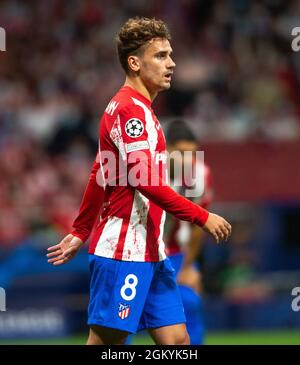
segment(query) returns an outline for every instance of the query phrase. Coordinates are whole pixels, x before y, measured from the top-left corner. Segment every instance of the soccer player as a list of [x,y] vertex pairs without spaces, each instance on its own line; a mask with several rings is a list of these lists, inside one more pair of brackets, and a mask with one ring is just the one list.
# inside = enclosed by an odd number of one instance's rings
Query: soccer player
[[93,233],[89,248],[91,277],[88,322],[90,329],[87,344],[123,344],[129,334],[146,328],[156,344],[189,344],[189,337],[186,328],[183,308],[173,269],[166,256],[162,237],[165,215],[165,211],[180,219],[195,223],[214,236],[216,241],[227,240],[231,232],[231,226],[225,219],[204,209],[178,194],[166,184],[164,175],[165,159],[165,139],[159,123],[151,107],[152,102],[160,91],[169,89],[175,64],[171,56],[170,34],[164,22],[153,19],[139,18],[131,18],[122,26],[117,36],[117,45],[119,60],[126,74],[125,83],[109,103],[100,121],[99,140],[99,149],[80,208],[79,213],[73,224],[73,231],[58,244],[49,248],[48,261],[54,265],[64,264],[74,257],[89,236],[100,212],[100,218]]
[[[201,245],[204,237],[203,230],[196,226],[189,223],[178,220],[174,216],[167,214],[165,226],[164,241],[166,244],[167,254],[175,270],[177,277],[177,281],[182,298],[186,319],[186,324],[191,344],[194,345],[202,344],[204,339],[204,325],[202,309],[201,292],[201,274],[198,267],[195,263],[201,249]],[[171,178],[170,185],[177,192],[185,196],[187,189],[193,188],[193,197],[189,198],[196,203],[206,209],[211,204],[212,196],[212,181],[210,169],[202,160],[199,160],[195,154],[198,148],[198,141],[189,126],[182,120],[175,120],[169,124],[166,136],[169,151],[171,156],[174,151],[181,153],[174,159],[170,174]],[[203,179],[196,180],[192,185],[182,181],[183,176],[196,176],[195,171],[197,168],[202,175]]]

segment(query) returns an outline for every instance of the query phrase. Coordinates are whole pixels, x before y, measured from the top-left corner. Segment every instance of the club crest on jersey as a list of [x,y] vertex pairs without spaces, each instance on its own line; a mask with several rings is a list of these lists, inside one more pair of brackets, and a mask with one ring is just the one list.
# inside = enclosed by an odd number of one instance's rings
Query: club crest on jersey
[[132,138],[136,138],[141,136],[142,135],[144,131],[144,127],[142,122],[138,119],[136,118],[132,118],[127,121],[125,127],[125,131],[128,136]]
[[118,315],[122,320],[128,317],[130,313],[130,305],[128,304],[125,305],[120,303],[119,305],[118,314]]

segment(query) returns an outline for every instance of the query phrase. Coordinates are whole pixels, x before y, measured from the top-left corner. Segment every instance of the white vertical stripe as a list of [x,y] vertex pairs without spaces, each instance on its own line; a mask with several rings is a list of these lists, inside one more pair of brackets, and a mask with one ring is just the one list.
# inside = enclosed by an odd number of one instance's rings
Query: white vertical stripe
[[157,130],[155,126],[155,122],[152,117],[152,113],[150,109],[143,103],[139,100],[134,98],[132,98],[133,102],[137,105],[141,107],[144,111],[145,114],[146,128],[148,135],[148,141],[150,148],[151,153],[154,157],[154,153],[155,153],[158,140],[158,134]]
[[159,261],[163,260],[166,258],[165,249],[165,244],[162,237],[163,237],[164,227],[166,216],[166,212],[164,211],[163,210],[160,225],[160,233],[158,239],[158,251]]
[[121,230],[123,221],[124,219],[112,216],[108,218],[101,235],[98,241],[94,254],[100,256],[109,258],[113,258],[118,243]]
[[128,261],[144,261],[145,259],[146,244],[147,232],[147,221],[150,203],[148,199],[141,194],[137,189],[135,191],[134,199],[128,227],[125,240],[123,252],[122,259]]

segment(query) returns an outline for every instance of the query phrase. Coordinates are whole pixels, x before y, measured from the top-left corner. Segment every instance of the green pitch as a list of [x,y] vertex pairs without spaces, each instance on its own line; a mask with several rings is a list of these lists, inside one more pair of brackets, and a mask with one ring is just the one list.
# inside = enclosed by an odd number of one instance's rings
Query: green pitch
[[[281,331],[252,331],[222,332],[207,333],[205,344],[210,345],[300,345],[300,330],[285,330]],[[14,344],[31,345],[80,345],[85,344],[86,338],[86,334],[77,336],[65,338],[21,340],[0,340],[0,345]],[[140,335],[133,338],[133,344],[140,345],[148,345],[153,344],[152,340],[146,335]]]

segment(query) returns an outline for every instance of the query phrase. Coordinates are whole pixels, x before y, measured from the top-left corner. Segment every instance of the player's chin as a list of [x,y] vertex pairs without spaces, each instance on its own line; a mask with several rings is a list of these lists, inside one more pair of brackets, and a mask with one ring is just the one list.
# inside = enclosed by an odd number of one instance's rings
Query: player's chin
[[161,86],[161,90],[168,90],[171,86],[171,82],[170,81],[166,81],[162,83]]

